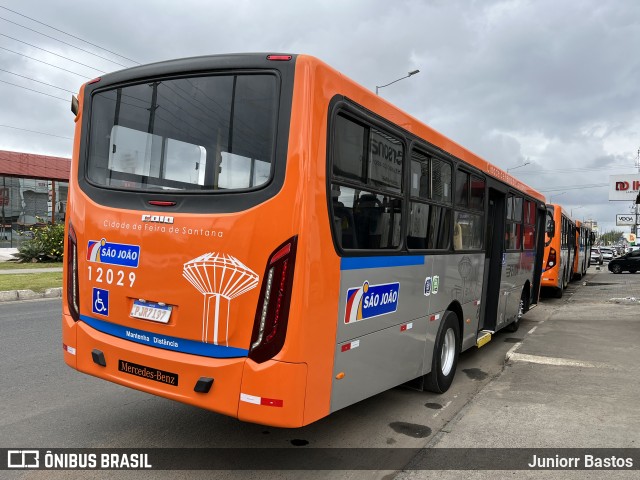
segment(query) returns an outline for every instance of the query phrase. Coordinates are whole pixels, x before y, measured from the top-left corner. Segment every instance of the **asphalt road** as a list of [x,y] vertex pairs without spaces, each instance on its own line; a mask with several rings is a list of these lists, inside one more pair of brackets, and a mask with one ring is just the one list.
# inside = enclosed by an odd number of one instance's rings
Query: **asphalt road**
[[[439,395],[398,387],[339,411],[311,425],[298,429],[282,429],[239,422],[234,419],[133,390],[82,374],[66,366],[62,359],[60,323],[61,310],[60,299],[41,299],[0,304],[0,387],[0,448],[68,448],[243,447],[335,448],[366,447],[403,447],[420,448],[429,444],[437,433],[468,404],[483,387],[502,372],[506,353],[545,314],[543,306],[535,309],[524,317],[520,330],[515,334],[499,333],[487,346],[462,353],[454,383],[446,394]],[[213,478],[206,472],[163,472],[35,471],[23,473],[9,472],[20,478],[115,478],[119,472],[127,478]],[[382,478],[393,471],[364,471],[356,472],[305,471],[304,478]],[[283,478],[278,472],[227,472],[216,472],[215,478]],[[301,473],[287,472],[287,478],[300,478]]]

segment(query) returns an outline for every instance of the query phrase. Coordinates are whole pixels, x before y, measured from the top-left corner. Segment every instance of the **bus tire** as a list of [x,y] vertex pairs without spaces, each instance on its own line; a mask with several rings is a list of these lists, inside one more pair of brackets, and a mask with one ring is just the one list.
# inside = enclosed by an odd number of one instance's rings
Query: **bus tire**
[[456,372],[457,364],[460,351],[460,335],[458,319],[455,313],[449,311],[445,311],[436,339],[432,357],[431,372],[425,376],[424,389],[435,393],[443,393],[447,391],[451,385]]
[[563,290],[565,290],[561,287],[559,287],[555,289],[554,293],[554,297],[559,299],[562,298],[563,294]]

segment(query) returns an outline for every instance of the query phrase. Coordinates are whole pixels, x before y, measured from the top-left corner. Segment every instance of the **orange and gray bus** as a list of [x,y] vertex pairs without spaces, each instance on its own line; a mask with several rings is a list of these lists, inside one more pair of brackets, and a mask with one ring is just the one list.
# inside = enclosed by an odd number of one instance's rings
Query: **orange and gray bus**
[[453,381],[460,352],[486,343],[500,328],[517,329],[522,314],[537,302],[539,295],[546,209],[542,195],[311,56],[300,55],[247,54],[199,57],[151,64],[109,74],[85,84],[72,104],[76,125],[68,205],[62,339],[65,363],[77,370],[125,386],[256,423],[288,427],[304,426],[344,407],[408,381],[432,391],[445,392]]
[[577,219],[575,222],[575,234],[574,257],[573,271],[572,272],[573,278],[578,279],[585,275],[590,264],[591,247],[593,239],[592,230]]
[[547,209],[544,262],[542,277],[542,287],[550,289],[556,298],[561,298],[574,273],[574,259],[577,251],[576,240],[576,230],[575,223],[560,205],[548,204]]

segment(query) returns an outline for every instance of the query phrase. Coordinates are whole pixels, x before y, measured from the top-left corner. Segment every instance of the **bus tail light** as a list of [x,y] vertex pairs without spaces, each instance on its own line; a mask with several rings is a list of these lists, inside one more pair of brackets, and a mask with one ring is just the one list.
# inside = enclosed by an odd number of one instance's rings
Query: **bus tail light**
[[297,236],[294,236],[274,250],[268,261],[262,285],[253,328],[249,357],[257,363],[261,363],[275,356],[281,349],[285,341],[292,290],[297,242]]
[[77,322],[79,319],[79,294],[78,271],[78,256],[77,241],[76,234],[70,222],[68,232],[66,257],[67,265],[67,301],[72,318]]
[[546,266],[545,271],[546,271],[552,268],[556,265],[556,252],[554,248],[550,248]]

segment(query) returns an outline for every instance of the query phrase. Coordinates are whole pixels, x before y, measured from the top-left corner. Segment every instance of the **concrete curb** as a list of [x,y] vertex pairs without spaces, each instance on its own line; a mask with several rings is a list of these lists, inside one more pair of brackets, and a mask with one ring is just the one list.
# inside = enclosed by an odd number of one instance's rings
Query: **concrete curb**
[[0,291],[0,303],[5,302],[23,300],[29,300],[39,298],[60,298],[62,295],[62,287],[48,288],[43,292],[37,293],[31,290],[22,290]]

